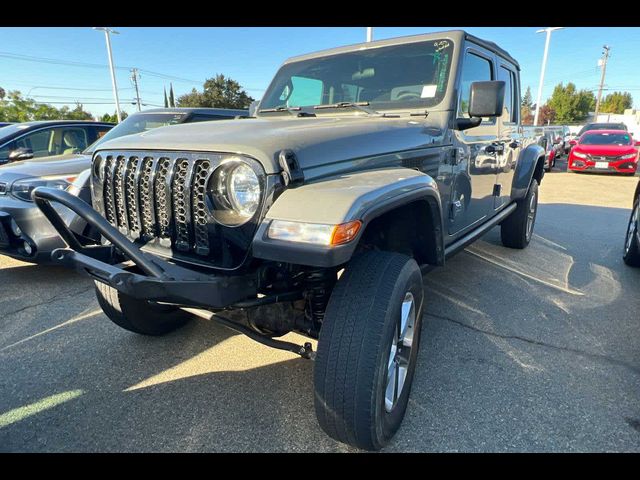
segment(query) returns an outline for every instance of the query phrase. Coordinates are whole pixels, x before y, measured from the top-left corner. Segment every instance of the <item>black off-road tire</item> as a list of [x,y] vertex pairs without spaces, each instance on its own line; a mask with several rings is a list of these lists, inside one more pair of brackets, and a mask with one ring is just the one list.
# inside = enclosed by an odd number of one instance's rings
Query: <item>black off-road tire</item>
[[517,249],[525,249],[529,244],[532,236],[537,214],[538,200],[538,184],[536,179],[533,179],[527,193],[525,198],[517,202],[517,207],[501,224],[501,239],[504,246]]
[[[415,368],[419,344],[423,301],[424,297],[421,271],[414,259],[402,254],[378,251],[369,251],[358,256],[349,263],[331,294],[319,338],[318,349],[314,367],[315,409],[320,426],[331,437],[341,442],[367,450],[379,450],[390,440],[400,426],[406,410]],[[406,373],[403,388],[391,387],[393,403],[386,407],[385,396],[393,382],[387,383],[391,371],[392,379],[399,378],[399,368],[395,362],[390,363],[393,340],[398,338],[396,326],[402,324],[401,316],[410,292],[413,305],[413,327],[409,329],[412,340],[410,348],[404,346],[409,334],[400,343],[402,348],[395,350],[406,356],[402,360]]]
[[151,302],[137,299],[122,293],[110,286],[94,280],[97,299],[100,306],[109,319],[122,328],[143,335],[158,336],[166,334],[182,326],[192,318],[189,314],[176,307],[156,304]]
[[[640,245],[638,241],[638,217],[640,217],[640,195],[635,200],[631,215],[629,220],[623,253],[623,260],[627,265],[635,267],[640,267]],[[629,236],[631,233],[631,239]]]

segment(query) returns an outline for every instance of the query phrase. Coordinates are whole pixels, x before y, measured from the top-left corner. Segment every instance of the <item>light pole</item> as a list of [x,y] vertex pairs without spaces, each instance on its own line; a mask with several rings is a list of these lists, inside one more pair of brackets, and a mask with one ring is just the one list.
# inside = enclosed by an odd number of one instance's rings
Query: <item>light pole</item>
[[372,42],[373,38],[373,27],[367,27],[366,34],[366,42]]
[[110,69],[112,83],[113,93],[116,105],[116,111],[118,122],[119,124],[122,120],[121,117],[121,113],[119,100],[116,80],[112,56],[111,44],[110,39],[110,33],[117,34],[120,33],[116,31],[107,27],[93,27],[94,30],[104,31],[105,35],[107,49]]
[[549,45],[552,31],[564,28],[565,27],[549,27],[544,29],[542,29],[535,32],[538,33],[546,32],[546,37],[540,78],[537,97],[535,113],[534,118],[534,126],[537,125],[539,116],[540,105],[542,93],[544,78],[548,53]]

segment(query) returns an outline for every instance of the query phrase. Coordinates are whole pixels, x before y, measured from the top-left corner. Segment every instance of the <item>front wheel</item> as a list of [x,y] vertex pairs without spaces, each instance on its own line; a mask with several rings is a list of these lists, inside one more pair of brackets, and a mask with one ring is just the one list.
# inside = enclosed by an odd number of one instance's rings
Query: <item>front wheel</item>
[[625,244],[623,258],[624,262],[629,266],[640,267],[640,243],[639,239],[640,233],[639,234],[640,212],[640,196],[638,196],[635,201],[631,216],[630,217],[625,240]]
[[538,200],[538,183],[536,179],[533,179],[525,198],[517,202],[517,208],[501,223],[501,238],[503,245],[510,248],[523,249],[527,247],[531,239],[537,214]]
[[424,296],[421,271],[414,259],[394,252],[371,251],[362,254],[351,261],[338,281],[330,297],[319,338],[318,349],[314,369],[315,409],[320,426],[330,436],[338,441],[368,450],[378,450],[388,442],[398,429],[405,414],[417,359]]

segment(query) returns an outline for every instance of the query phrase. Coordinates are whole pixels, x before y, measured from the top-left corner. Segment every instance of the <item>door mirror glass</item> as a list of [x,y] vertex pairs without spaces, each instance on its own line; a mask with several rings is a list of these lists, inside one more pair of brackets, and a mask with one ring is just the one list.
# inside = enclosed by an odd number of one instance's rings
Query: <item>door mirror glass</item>
[[472,117],[494,117],[501,116],[504,104],[505,92],[505,81],[481,81],[471,83],[469,106],[469,115]]

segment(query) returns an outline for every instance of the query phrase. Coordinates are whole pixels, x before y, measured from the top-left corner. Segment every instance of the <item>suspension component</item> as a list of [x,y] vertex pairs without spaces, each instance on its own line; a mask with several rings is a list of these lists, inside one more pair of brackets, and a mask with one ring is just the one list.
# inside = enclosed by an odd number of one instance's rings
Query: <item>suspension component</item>
[[322,325],[329,298],[336,281],[336,271],[332,269],[315,269],[306,271],[304,282],[307,301],[306,316],[311,322],[309,334],[316,338]]

